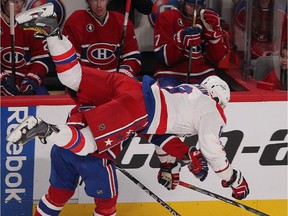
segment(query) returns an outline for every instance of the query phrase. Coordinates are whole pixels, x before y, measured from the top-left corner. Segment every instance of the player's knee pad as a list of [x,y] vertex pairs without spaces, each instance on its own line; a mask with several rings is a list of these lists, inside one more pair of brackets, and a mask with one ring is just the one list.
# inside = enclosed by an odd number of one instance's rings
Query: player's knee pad
[[48,194],[46,196],[47,200],[53,204],[57,206],[64,206],[67,201],[72,197],[75,191],[76,190],[71,190],[65,189],[55,188],[52,186],[50,186],[48,190]]
[[96,207],[94,211],[94,216],[115,216],[116,214],[116,206],[118,195],[112,198],[108,199],[104,199],[94,198],[94,201],[96,205]]

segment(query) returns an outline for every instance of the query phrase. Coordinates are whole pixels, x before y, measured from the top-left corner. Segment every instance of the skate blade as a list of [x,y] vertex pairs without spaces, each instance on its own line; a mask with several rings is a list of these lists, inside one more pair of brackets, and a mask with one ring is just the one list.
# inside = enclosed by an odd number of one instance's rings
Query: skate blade
[[21,139],[23,132],[27,133],[26,129],[30,129],[34,127],[38,122],[36,118],[33,116],[28,116],[25,120],[12,131],[6,138],[7,141],[15,144],[19,144],[23,145],[27,143],[28,142],[24,142],[18,141]]
[[49,3],[42,5],[38,7],[25,11],[17,15],[16,14],[15,20],[16,18],[17,23],[21,24],[29,21],[35,18],[42,17],[49,17],[53,15],[54,11],[54,7],[53,3]]

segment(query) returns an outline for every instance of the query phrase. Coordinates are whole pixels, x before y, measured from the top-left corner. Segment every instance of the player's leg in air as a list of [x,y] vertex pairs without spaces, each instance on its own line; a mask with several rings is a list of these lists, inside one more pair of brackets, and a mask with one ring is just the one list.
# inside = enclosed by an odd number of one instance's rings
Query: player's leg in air
[[25,30],[31,30],[36,31],[38,37],[46,37],[48,48],[52,58],[57,68],[57,73],[58,77],[62,84],[75,91],[78,91],[81,80],[82,74],[82,69],[80,63],[78,62],[76,52],[71,42],[64,36],[62,36],[59,27],[56,14],[54,12],[54,7],[52,3],[46,4],[19,14],[15,18],[20,27],[21,27]]
[[[75,51],[70,41],[61,35],[54,10],[53,4],[49,3],[39,7],[23,12],[16,17],[16,20],[21,27],[25,30],[33,30],[37,32],[38,37],[46,37],[50,53],[57,67],[57,74],[61,82],[68,87],[75,91],[78,91],[82,75],[82,70],[77,58]],[[73,152],[80,155],[86,155],[97,150],[95,142],[92,134],[88,127],[80,129],[73,126],[61,125],[63,126],[55,126],[45,122],[42,119],[30,116],[22,122],[6,139],[14,143],[24,144],[35,137],[39,137],[42,142],[46,142],[46,138],[60,147],[68,149]]]
[[28,116],[24,121],[7,136],[7,140],[13,143],[18,144],[25,144],[36,137],[39,137],[40,141],[45,144],[47,141],[65,149],[68,149],[76,154],[81,155],[86,155],[95,152],[97,149],[95,141],[91,131],[88,126],[81,129],[72,125],[58,125],[58,126],[47,123],[40,118],[32,116]]

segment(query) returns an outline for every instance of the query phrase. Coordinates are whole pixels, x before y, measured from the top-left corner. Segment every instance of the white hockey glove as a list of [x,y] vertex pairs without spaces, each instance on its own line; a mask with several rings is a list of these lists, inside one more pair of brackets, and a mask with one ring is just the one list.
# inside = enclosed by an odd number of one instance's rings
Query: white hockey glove
[[178,162],[174,162],[176,163],[161,163],[160,169],[158,173],[158,182],[169,190],[174,190],[177,186],[179,183],[179,179],[180,179],[179,175],[181,168],[181,164]]
[[240,171],[234,169],[233,172],[233,174],[230,180],[228,181],[222,180],[221,184],[222,184],[223,187],[231,187],[232,191],[232,197],[234,197],[236,199],[241,200],[245,198],[246,198],[249,193],[249,188],[247,183],[245,179]]

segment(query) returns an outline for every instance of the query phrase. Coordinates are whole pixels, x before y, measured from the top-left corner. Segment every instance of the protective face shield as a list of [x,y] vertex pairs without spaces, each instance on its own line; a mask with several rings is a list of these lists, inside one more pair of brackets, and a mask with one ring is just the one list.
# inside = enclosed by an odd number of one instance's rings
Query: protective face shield
[[224,109],[229,101],[230,99],[230,89],[228,85],[225,81],[221,79],[217,76],[210,76],[206,78],[200,85],[206,89],[211,97]]

